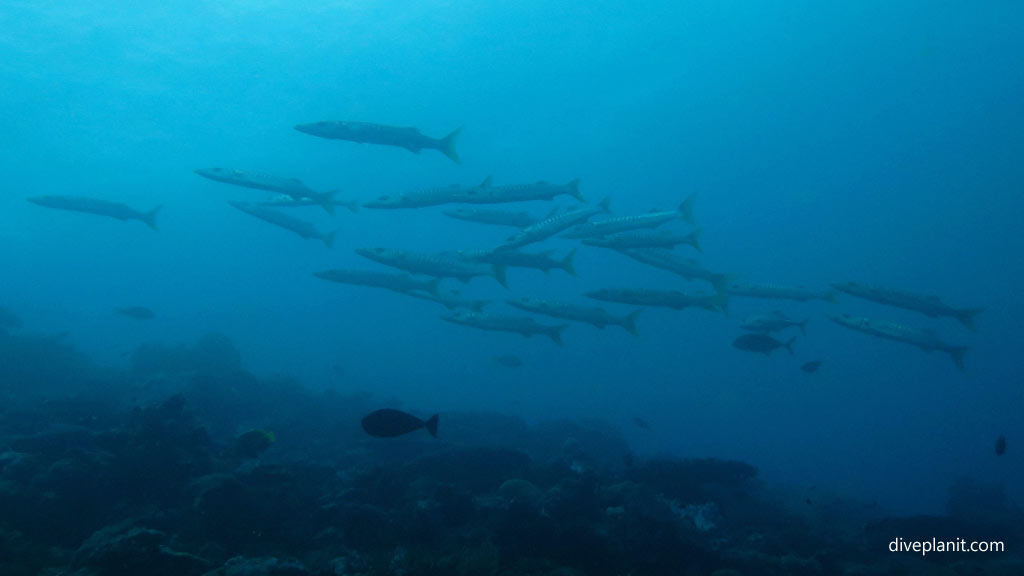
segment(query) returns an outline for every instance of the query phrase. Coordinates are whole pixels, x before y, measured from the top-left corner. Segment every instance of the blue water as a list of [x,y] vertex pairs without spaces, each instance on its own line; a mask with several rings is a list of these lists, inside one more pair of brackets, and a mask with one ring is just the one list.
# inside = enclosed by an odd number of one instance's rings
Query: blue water
[[[427,412],[486,408],[528,417],[601,418],[621,427],[638,452],[734,458],[752,462],[767,478],[878,502],[897,512],[942,512],[950,483],[963,476],[1007,484],[1011,498],[1024,499],[1020,453],[1024,396],[1019,360],[1024,241],[1021,231],[1024,140],[1024,8],[1015,3],[625,2],[250,2],[121,4],[54,1],[5,3],[0,9],[0,170],[0,302],[36,333],[66,332],[76,347],[103,365],[126,366],[128,354],[144,341],[191,342],[209,330],[227,333],[255,374],[290,373],[312,387],[366,392]],[[508,230],[449,220],[436,209],[327,214],[313,207],[292,213],[326,230],[340,229],[333,251],[251,218],[226,204],[266,195],[200,179],[193,168],[225,166],[300,178],[313,188],[363,200],[416,188],[477,183],[492,174],[495,184],[580,180],[591,202],[609,195],[617,215],[669,207],[695,191],[706,266],[747,281],[820,287],[848,279],[940,296],[951,305],[985,307],[972,334],[950,319],[935,319],[842,296],[839,305],[734,300],[729,317],[699,310],[647,309],[639,319],[640,335],[573,324],[561,349],[544,339],[478,331],[440,321],[441,307],[395,294],[322,282],[312,272],[343,267],[382,269],[354,254],[353,248],[379,246],[433,250],[492,247]],[[602,287],[703,288],[610,253],[585,247],[577,255],[578,278],[513,269],[508,292],[486,277],[456,288],[479,299],[530,296],[569,299]],[[415,126],[437,138],[462,125],[459,166],[439,154],[319,139],[292,130],[295,124],[321,120],[357,120]],[[826,320],[836,310],[934,328],[946,340],[971,346],[963,374],[945,356],[851,332]],[[791,358],[782,350],[766,358],[732,348],[744,315],[778,308],[811,322]],[[147,209],[163,204],[158,234],[139,224],[40,208],[24,198],[48,194],[83,194]],[[111,311],[125,305],[146,305],[158,313],[151,323],[134,322]],[[512,371],[491,361],[497,354],[518,354],[526,365]],[[991,447],[1005,433],[1010,449],[999,459]],[[823,359],[819,374],[805,375],[798,365]],[[650,423],[650,431],[631,426],[636,415]],[[554,240],[561,254],[576,244]]]

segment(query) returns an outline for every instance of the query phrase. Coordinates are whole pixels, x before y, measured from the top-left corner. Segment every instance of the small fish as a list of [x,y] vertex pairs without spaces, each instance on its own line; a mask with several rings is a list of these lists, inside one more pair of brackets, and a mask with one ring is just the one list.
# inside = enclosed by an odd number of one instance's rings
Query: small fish
[[435,414],[425,421],[408,413],[393,409],[381,409],[370,413],[362,419],[361,425],[365,432],[374,437],[390,438],[400,436],[425,427],[432,437],[437,437],[439,415]]
[[752,333],[743,335],[734,340],[733,345],[736,349],[747,351],[761,353],[769,355],[777,348],[785,348],[791,355],[793,354],[792,345],[796,338],[795,336],[784,343],[766,334],[760,333]]
[[121,307],[114,310],[121,315],[139,320],[149,320],[155,318],[155,314],[151,309],[140,306],[133,306],[129,307]]
[[636,427],[646,430],[650,429],[648,422],[644,419],[640,417],[635,417],[631,420]]
[[245,458],[255,458],[268,449],[276,440],[275,433],[262,429],[254,429],[242,434],[235,439],[233,450],[235,455]]
[[462,128],[456,129],[443,138],[432,138],[422,134],[416,127],[402,127],[355,121],[322,121],[314,123],[296,125],[295,130],[322,138],[400,147],[417,154],[423,149],[436,149],[456,163],[461,163],[455,148],[455,142]]
[[495,363],[508,368],[518,368],[523,366],[523,360],[515,355],[507,354],[505,355],[495,355],[492,359]]
[[1004,455],[1006,451],[1006,439],[1004,435],[1000,435],[997,439],[995,445],[995,453],[1000,456]]
[[144,223],[152,229],[157,231],[156,216],[162,206],[157,207],[147,212],[143,213],[122,204],[89,197],[77,196],[39,196],[26,199],[31,203],[50,208],[105,216],[119,220],[138,220]]
[[813,361],[809,361],[805,363],[801,366],[801,370],[806,373],[813,373],[817,372],[823,362],[819,360],[815,360]]

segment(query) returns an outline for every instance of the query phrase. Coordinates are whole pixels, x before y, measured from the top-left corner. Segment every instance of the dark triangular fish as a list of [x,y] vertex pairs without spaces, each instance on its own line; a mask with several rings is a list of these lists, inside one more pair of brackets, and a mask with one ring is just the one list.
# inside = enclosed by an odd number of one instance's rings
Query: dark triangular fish
[[381,409],[370,413],[361,420],[362,427],[369,435],[377,437],[397,437],[425,427],[432,437],[436,437],[439,417],[436,413],[425,421],[410,414],[394,409]]
[[815,373],[820,367],[823,362],[819,360],[815,360],[804,363],[801,367],[801,370],[807,373]]
[[1004,435],[1000,435],[997,439],[995,446],[995,450],[996,454],[1000,456],[1005,454],[1006,448],[1006,439]]
[[155,314],[151,309],[141,306],[131,306],[129,307],[123,307],[115,308],[115,312],[121,315],[139,320],[149,320],[154,318]]
[[741,350],[762,353],[767,355],[778,348],[785,348],[791,355],[793,354],[792,345],[796,338],[794,337],[786,342],[782,342],[766,334],[758,333],[752,333],[743,335],[734,340],[733,345],[736,348]]

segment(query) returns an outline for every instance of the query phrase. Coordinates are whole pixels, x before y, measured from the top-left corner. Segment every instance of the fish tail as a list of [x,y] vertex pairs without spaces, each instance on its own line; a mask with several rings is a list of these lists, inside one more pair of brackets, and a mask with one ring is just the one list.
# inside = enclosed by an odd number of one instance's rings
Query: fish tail
[[610,197],[605,197],[598,205],[601,210],[606,213],[611,213],[610,206]]
[[334,195],[337,191],[337,189],[317,195],[315,198],[324,209],[332,216],[335,214],[334,205]]
[[338,230],[335,230],[325,235],[321,238],[325,245],[329,248],[333,248],[334,240]]
[[576,253],[576,248],[573,248],[561,262],[561,268],[567,272],[570,276],[576,277],[577,275],[574,264],[574,257]]
[[965,371],[965,365],[964,358],[969,348],[966,346],[952,346],[945,350],[949,353],[949,355],[959,371]]
[[586,202],[585,198],[579,190],[580,180],[579,178],[575,178],[568,183],[567,186],[570,190],[569,194],[574,198],[581,202]]
[[425,427],[432,437],[437,437],[437,432],[439,420],[439,415],[435,414],[428,419],[425,423]]
[[960,321],[964,326],[971,330],[975,330],[974,316],[983,311],[983,308],[970,308],[966,309],[958,310],[955,315],[956,319]]
[[790,354],[791,355],[795,354],[792,347],[797,337],[795,336],[791,338],[786,342],[785,342],[784,346]]
[[703,253],[699,240],[701,229],[698,228],[689,234],[686,238],[686,242],[698,251],[698,252]]
[[728,318],[729,314],[729,308],[730,298],[729,293],[723,290],[719,290],[714,297],[714,303]]
[[716,274],[718,273],[710,275],[710,281],[718,295],[727,294],[727,289],[728,285],[733,279],[731,275],[727,274]]
[[797,324],[800,329],[803,336],[806,336],[806,326],[809,320],[809,318]]
[[329,196],[331,208],[329,211],[333,214],[333,205],[341,205],[353,213],[359,213],[360,204],[359,201],[354,199],[350,200],[344,200],[340,201],[336,199],[336,194],[340,193],[340,189],[333,189],[325,194]]
[[697,193],[694,193],[690,195],[679,205],[678,210],[680,217],[690,224],[695,224],[693,213],[693,209]]
[[499,283],[505,288],[508,289],[507,278],[507,266],[495,264],[493,266],[494,272],[494,276]]
[[141,220],[149,227],[154,230],[159,230],[156,221],[156,217],[158,213],[162,208],[162,205],[160,205],[144,214],[143,213]]
[[546,333],[553,342],[559,346],[563,346],[562,333],[567,326],[568,325],[562,324],[564,325],[553,326],[548,329]]
[[621,326],[631,334],[635,336],[638,335],[636,324],[636,319],[643,310],[642,308],[637,308],[626,316],[623,320]]
[[442,139],[440,142],[439,150],[457,164],[461,164],[461,161],[456,151],[455,146],[456,140],[462,129],[462,126],[454,130]]

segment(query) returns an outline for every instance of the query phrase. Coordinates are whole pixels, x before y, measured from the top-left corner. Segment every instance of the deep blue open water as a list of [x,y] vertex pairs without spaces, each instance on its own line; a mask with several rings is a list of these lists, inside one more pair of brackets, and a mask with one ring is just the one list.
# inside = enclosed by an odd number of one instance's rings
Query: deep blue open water
[[[494,411],[538,422],[554,418],[604,422],[618,429],[637,456],[709,457],[750,462],[766,481],[875,503],[896,514],[943,514],[952,483],[964,478],[1004,487],[1010,500],[1024,500],[1024,379],[1021,372],[1024,184],[1024,7],[1012,2],[525,2],[5,2],[0,8],[0,305],[22,322],[10,335],[54,335],[112,374],[131,373],[132,353],[142,344],[189,345],[208,332],[222,333],[234,343],[245,369],[258,376],[290,375],[310,389],[369,395],[380,405],[399,405],[418,414]],[[403,210],[288,209],[287,213],[337,233],[333,249],[247,216],[227,202],[264,200],[271,194],[202,179],[191,171],[213,165],[299,178],[312,189],[363,201],[418,189],[462,185],[579,181],[589,204],[608,196],[615,216],[672,208],[692,193],[703,253],[681,246],[675,251],[737,281],[828,289],[831,283],[853,281],[939,297],[954,308],[982,307],[973,332],[957,322],[839,294],[837,303],[732,299],[727,313],[647,307],[637,319],[638,335],[571,322],[560,348],[544,337],[481,331],[445,322],[441,306],[387,291],[324,282],[312,273],[334,268],[389,270],[353,252],[374,246],[431,251],[493,248],[511,229],[453,220],[438,207]],[[634,307],[591,301],[582,294],[602,288],[711,289],[609,251],[557,237],[529,248],[575,254],[577,275],[511,269],[506,290],[491,278],[441,282],[468,297],[492,300],[490,312],[519,313],[502,301],[527,296],[599,305],[618,315]],[[461,127],[458,165],[437,152],[315,138],[292,127],[322,120],[351,120],[417,128],[435,138]],[[902,323],[969,349],[961,372],[945,354],[856,333],[828,320],[840,312]],[[809,323],[792,347],[764,355],[734,348],[744,317],[774,310]],[[45,208],[25,199],[45,195],[81,195],[121,202],[144,212],[161,205],[156,233],[140,223]],[[49,399],[83,393],[71,374],[63,384],[33,384],[32,394]],[[540,215],[577,201],[563,198],[511,206]],[[114,312],[124,306],[145,306],[156,316],[142,321]],[[17,404],[25,388],[0,380],[0,397]],[[494,362],[497,355],[516,355],[524,365],[513,369]],[[124,405],[160,401],[142,389]],[[992,449],[999,434],[1008,439],[1006,455]],[[813,375],[799,369],[811,359],[823,362]]]

